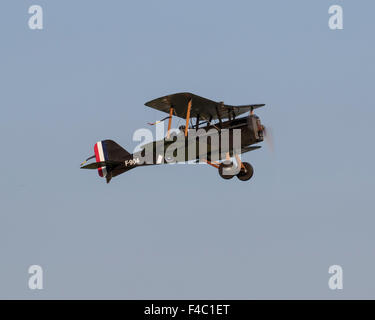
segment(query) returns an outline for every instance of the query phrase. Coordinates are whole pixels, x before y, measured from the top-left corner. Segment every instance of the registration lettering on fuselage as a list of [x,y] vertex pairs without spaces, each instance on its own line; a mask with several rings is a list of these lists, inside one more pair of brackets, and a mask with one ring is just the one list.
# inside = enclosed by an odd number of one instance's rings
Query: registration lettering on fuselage
[[134,159],[126,160],[124,162],[125,167],[126,166],[133,166],[138,163],[140,162],[139,158]]

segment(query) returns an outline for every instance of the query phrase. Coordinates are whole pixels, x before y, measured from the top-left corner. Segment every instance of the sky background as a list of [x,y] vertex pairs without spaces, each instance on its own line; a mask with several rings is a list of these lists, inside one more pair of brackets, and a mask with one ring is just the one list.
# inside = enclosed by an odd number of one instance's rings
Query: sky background
[[[326,299],[375,298],[374,125],[375,114],[374,81],[375,72],[374,1],[279,0],[235,1],[88,1],[4,0],[1,4],[0,35],[0,133],[1,137],[0,220],[0,298],[41,299],[92,299],[198,299],[321,298]],[[275,144],[274,155],[266,147],[244,155],[243,160],[252,163],[256,173],[251,181],[223,180],[213,168],[205,165],[175,165],[139,168],[114,178],[109,185],[93,171],[79,170],[79,164],[93,153],[93,146],[98,140],[112,139],[131,152],[138,143],[132,140],[133,131],[166,115],[144,106],[145,102],[163,95],[185,91],[230,104],[266,103],[266,107],[256,111],[263,123],[272,128]],[[328,267],[334,264],[342,265],[344,273],[344,290],[334,292],[328,288]],[[333,31],[328,28],[328,7],[334,4],[343,5],[345,29]],[[28,266],[40,264],[44,271],[44,290],[28,289]],[[44,13],[44,30],[30,30],[28,8],[34,4],[41,5]]]

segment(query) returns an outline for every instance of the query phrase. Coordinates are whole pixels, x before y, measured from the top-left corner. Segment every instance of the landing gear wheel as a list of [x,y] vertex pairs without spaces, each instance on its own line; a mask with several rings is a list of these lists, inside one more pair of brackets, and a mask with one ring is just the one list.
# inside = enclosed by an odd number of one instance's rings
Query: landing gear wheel
[[244,162],[242,162],[242,163],[245,168],[241,168],[241,171],[237,174],[237,178],[242,181],[245,181],[250,180],[253,175],[254,171],[254,170],[250,163]]
[[228,163],[229,162],[224,162],[220,164],[218,169],[219,173],[220,176],[224,179],[228,180],[233,178],[234,176],[235,175],[231,173],[233,170],[233,164],[232,162]]

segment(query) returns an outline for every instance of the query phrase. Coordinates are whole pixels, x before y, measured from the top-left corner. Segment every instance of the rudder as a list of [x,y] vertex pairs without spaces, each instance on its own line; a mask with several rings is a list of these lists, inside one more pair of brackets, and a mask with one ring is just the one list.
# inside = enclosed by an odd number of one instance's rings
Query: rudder
[[[101,162],[110,160],[111,161],[123,161],[131,155],[131,154],[115,142],[112,140],[104,140],[97,142],[94,146],[94,150],[95,154],[96,162]],[[110,170],[108,166],[104,166],[99,168],[98,169],[98,175],[105,178]]]

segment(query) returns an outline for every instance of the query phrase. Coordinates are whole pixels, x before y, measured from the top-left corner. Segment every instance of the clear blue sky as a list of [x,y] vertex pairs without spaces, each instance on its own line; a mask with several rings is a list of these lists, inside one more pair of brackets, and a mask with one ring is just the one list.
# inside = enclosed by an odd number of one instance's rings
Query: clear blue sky
[[[373,147],[375,110],[374,95],[375,57],[374,28],[375,1],[277,1],[86,1],[4,0],[1,6],[0,92],[1,176],[0,255],[0,298],[265,298],[375,298],[374,157]],[[93,171],[79,170],[79,163],[93,153],[93,143],[109,137],[131,151],[138,143],[132,141],[133,131],[165,116],[142,104],[164,94],[187,91],[230,104],[267,103],[266,107],[257,111],[263,122],[272,127],[275,141],[275,154],[270,153],[266,147],[242,156],[256,168],[252,182],[225,181],[209,166],[176,165],[135,169],[111,181],[109,185]],[[27,268],[37,263],[44,268],[44,290],[36,292],[29,290]],[[340,264],[344,270],[344,291],[337,292],[328,289],[328,266]],[[339,3],[344,8],[344,30],[333,31],[328,28],[328,6]],[[44,30],[37,31],[28,29],[28,7],[33,4],[41,5],[44,11]]]

